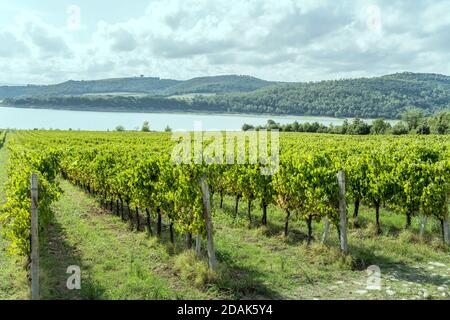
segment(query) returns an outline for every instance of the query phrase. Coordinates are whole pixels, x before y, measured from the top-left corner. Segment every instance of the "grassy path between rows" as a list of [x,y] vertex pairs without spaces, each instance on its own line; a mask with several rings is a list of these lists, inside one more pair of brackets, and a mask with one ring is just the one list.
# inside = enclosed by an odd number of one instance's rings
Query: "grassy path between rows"
[[[196,299],[209,298],[209,296],[177,277],[171,267],[171,263],[174,257],[170,255],[170,250],[155,239],[148,239],[146,233],[130,231],[128,225],[115,216],[107,215],[98,205],[95,200],[64,180],[61,184],[64,193],[54,206],[55,219],[48,228],[48,244],[43,249],[41,255],[41,267],[42,299],[180,299],[185,298]],[[66,273],[68,267],[73,265],[79,266],[81,270],[81,290],[68,290],[65,283],[70,275]]]

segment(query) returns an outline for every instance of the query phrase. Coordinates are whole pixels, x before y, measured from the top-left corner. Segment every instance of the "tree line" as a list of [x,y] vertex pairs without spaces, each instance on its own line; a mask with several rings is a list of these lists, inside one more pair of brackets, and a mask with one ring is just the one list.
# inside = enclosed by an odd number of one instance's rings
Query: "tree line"
[[370,123],[359,118],[355,118],[350,122],[346,119],[342,125],[331,125],[327,126],[318,122],[308,123],[310,122],[302,123],[295,121],[293,123],[283,124],[278,123],[273,120],[268,120],[266,125],[255,126],[250,124],[245,124],[241,127],[243,131],[254,130],[258,131],[263,129],[270,130],[277,130],[287,132],[302,132],[319,133],[342,134],[358,135],[381,134],[391,134],[395,135],[412,134],[420,134],[424,135],[431,134],[450,134],[450,112],[441,112],[433,116],[425,117],[421,110],[416,109],[404,112],[401,117],[402,120],[393,125],[389,122],[382,118],[377,119]]

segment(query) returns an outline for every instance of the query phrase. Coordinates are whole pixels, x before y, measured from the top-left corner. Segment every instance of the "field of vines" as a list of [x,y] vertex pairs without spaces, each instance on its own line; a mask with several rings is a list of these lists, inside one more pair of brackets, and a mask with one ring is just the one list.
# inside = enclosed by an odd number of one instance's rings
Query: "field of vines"
[[[134,216],[135,229],[144,228],[150,234],[161,235],[162,221],[168,221],[172,240],[174,233],[186,235],[186,246],[190,249],[195,235],[206,236],[200,178],[206,177],[212,198],[222,206],[223,197],[233,197],[236,215],[241,200],[248,204],[249,222],[256,218],[249,213],[255,203],[259,205],[261,225],[266,225],[271,218],[267,213],[268,206],[276,206],[285,212],[285,236],[289,234],[289,224],[292,219],[305,221],[307,228],[307,243],[312,241],[312,225],[324,218],[339,229],[339,187],[335,174],[342,169],[346,175],[346,199],[354,208],[347,216],[356,224],[360,203],[373,208],[373,220],[381,233],[380,208],[387,208],[404,216],[405,229],[409,227],[414,216],[420,217],[424,222],[434,220],[440,222],[443,242],[448,241],[448,208],[450,188],[450,141],[445,136],[363,137],[286,133],[280,135],[280,168],[274,175],[261,175],[260,170],[261,164],[177,164],[170,160],[171,152],[176,142],[171,140],[171,133],[20,131],[7,133],[8,163],[8,181],[5,188],[6,202],[1,209],[0,220],[3,235],[10,243],[9,252],[27,257],[30,253],[30,204],[29,193],[31,172],[39,173],[39,201],[40,227],[44,229],[51,216],[50,206],[60,195],[59,181],[66,179],[100,199],[104,207],[114,208],[118,216]],[[0,143],[4,144],[5,132],[0,134]],[[151,229],[152,221],[156,222],[156,230]]]

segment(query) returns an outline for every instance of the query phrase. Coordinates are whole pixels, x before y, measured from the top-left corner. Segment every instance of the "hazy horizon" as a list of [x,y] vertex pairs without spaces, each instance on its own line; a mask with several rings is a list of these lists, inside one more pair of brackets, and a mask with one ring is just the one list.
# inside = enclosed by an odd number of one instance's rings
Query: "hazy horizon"
[[[142,75],[130,75],[130,76],[107,78],[89,79],[67,79],[63,81],[55,83],[42,83],[38,84],[30,83],[13,84],[9,83],[1,83],[0,81],[0,86],[17,86],[38,85],[42,86],[59,84],[70,81],[96,81],[116,79],[121,79],[140,78]],[[198,77],[182,79],[166,78],[159,77],[156,75],[144,75],[144,78],[159,78],[163,80],[168,80],[185,81],[197,78],[207,77],[222,76],[243,76],[256,77],[251,75],[237,74],[217,74],[219,75],[198,76]],[[311,82],[316,82],[334,80],[356,79],[367,78],[371,78],[389,75],[391,74],[386,74],[382,75],[359,77],[350,77],[346,78],[344,77],[333,79],[329,79],[315,80]],[[257,78],[259,79],[271,82],[290,83],[296,83],[309,82],[307,81],[283,81],[267,79]],[[410,71],[400,71],[396,73],[406,73],[423,74],[427,73],[414,72]],[[449,75],[440,73],[428,73],[431,74],[436,74],[445,76],[450,77]]]

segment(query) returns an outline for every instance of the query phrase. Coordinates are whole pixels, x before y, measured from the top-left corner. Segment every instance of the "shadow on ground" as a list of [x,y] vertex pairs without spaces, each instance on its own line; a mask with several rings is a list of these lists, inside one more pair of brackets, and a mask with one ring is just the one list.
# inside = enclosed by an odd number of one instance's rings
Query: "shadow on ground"
[[[46,300],[58,300],[101,299],[104,289],[96,283],[90,277],[90,266],[84,264],[76,248],[67,243],[65,231],[54,217],[48,227],[47,232],[43,236],[44,240],[40,239],[42,244],[40,254],[40,287],[41,299]],[[81,289],[68,290],[67,286],[67,280],[73,273],[67,273],[68,266],[79,266],[81,271]]]
[[[284,223],[274,223],[271,217],[270,212],[268,212],[267,221],[266,225],[264,226],[261,221],[262,214],[261,210],[256,210],[257,214],[255,214],[255,205],[252,210],[252,221],[249,228],[264,228],[263,234],[269,237],[278,237],[284,234],[284,230],[285,226]],[[289,222],[288,237],[285,238],[285,242],[290,245],[295,245],[307,241],[307,233],[299,229],[298,221],[296,224],[295,219],[291,217]],[[246,211],[238,210],[237,216],[241,221],[240,223],[237,223],[236,228],[249,227],[248,220],[248,216]],[[235,216],[234,215],[234,208],[226,203],[224,203],[222,209],[216,208],[215,209],[223,210],[227,214],[231,217]],[[319,236],[317,235],[313,235],[313,239]],[[242,221],[246,221],[244,226],[242,223]],[[260,209],[258,205],[256,208]],[[305,230],[306,232],[306,225]]]
[[397,261],[384,255],[377,254],[372,250],[361,245],[354,244],[350,246],[351,255],[354,259],[356,264],[355,268],[358,270],[364,270],[371,265],[375,265],[379,266],[383,277],[387,276],[403,281],[418,283],[425,285],[441,286],[449,280],[449,277],[441,274],[434,274],[425,268],[419,267],[414,267],[405,263]]
[[[257,270],[236,265],[228,254],[216,247],[216,252],[217,258],[222,267],[220,271],[220,275],[219,280],[208,285],[213,286],[222,294],[228,298],[239,299],[281,299],[280,295],[265,284],[264,279],[265,275]],[[123,207],[116,202],[110,203],[106,206],[103,205],[98,201],[99,208],[97,214],[107,214],[122,217],[122,222],[128,225],[130,230],[144,232],[150,237],[156,237],[156,213],[151,209],[151,227],[153,236],[148,235],[148,226],[146,213],[140,209],[137,211],[135,207],[129,208],[125,203]],[[164,246],[169,255],[174,256],[186,251],[187,245],[185,235],[178,233],[174,231],[174,243],[171,242],[170,237],[169,221],[162,219],[162,233],[158,243]],[[80,298],[84,299],[89,298],[101,298],[103,289],[94,283],[87,283],[88,292],[82,291]],[[75,249],[70,247],[68,251],[70,257],[63,267],[73,260],[77,263],[81,263]],[[54,228],[59,239],[64,245],[64,233],[56,223]],[[204,260],[207,260],[206,253],[206,243],[202,239],[202,250],[204,253]],[[139,224],[137,217],[137,212],[139,213]],[[63,297],[66,290],[63,290]],[[194,242],[191,247],[195,247]]]
[[223,281],[219,285],[219,289],[226,293],[234,299],[254,300],[265,299],[283,299],[281,295],[266,284],[264,280],[267,275],[255,269],[247,267],[238,266],[231,256],[227,252],[223,251],[219,247],[216,251],[218,261],[225,267],[226,273]]

